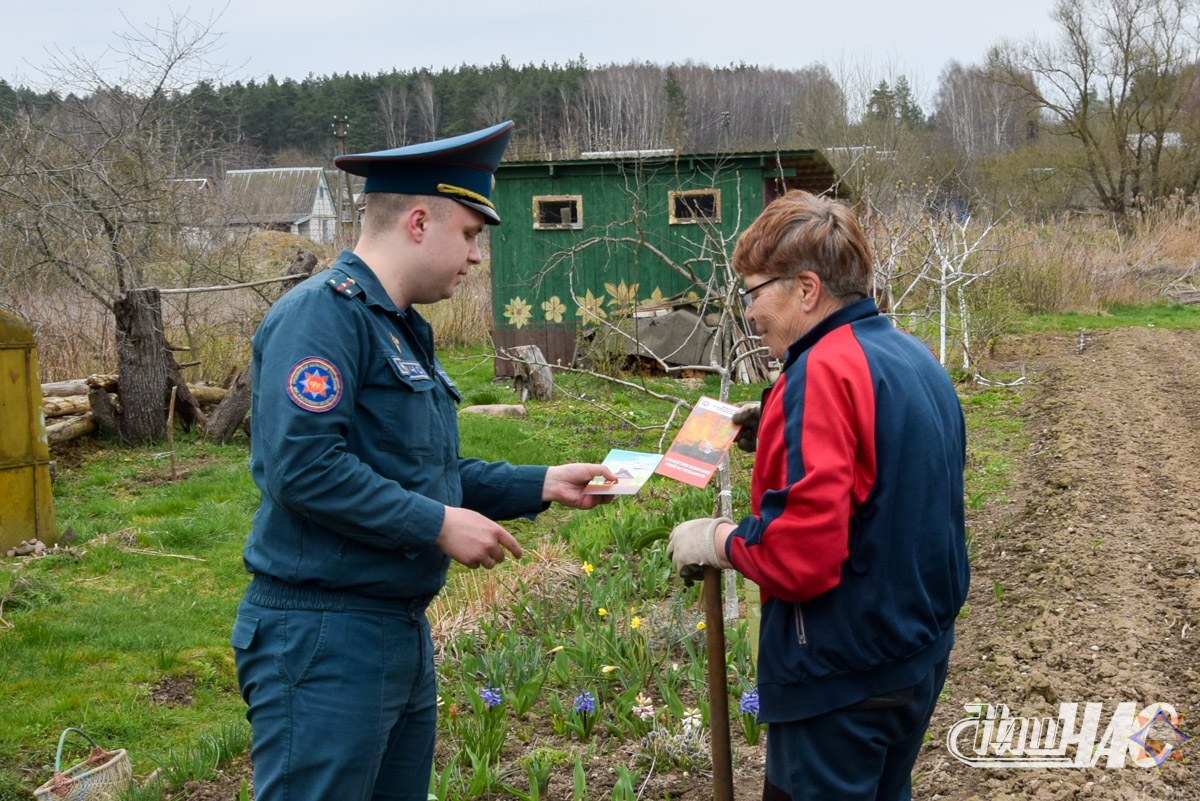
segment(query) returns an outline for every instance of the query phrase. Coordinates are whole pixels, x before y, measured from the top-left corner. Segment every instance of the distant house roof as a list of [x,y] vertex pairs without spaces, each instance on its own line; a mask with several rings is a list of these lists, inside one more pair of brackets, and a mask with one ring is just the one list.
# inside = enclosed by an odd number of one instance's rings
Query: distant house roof
[[352,194],[357,195],[362,192],[366,180],[364,177],[350,174],[338,169],[325,169],[325,174],[328,185],[332,188],[345,185],[343,184],[348,178]]
[[[325,169],[325,175],[327,183],[335,197],[339,195],[344,196],[346,181],[349,180],[350,197],[361,206],[362,202],[362,194],[366,181],[365,177],[350,174],[338,169]],[[343,210],[343,217],[349,219],[348,210]]]
[[230,204],[230,213],[234,220],[254,225],[275,224],[300,224],[312,216],[319,187],[328,191],[322,167],[296,167],[241,170],[231,170],[226,173],[223,189],[227,194]]

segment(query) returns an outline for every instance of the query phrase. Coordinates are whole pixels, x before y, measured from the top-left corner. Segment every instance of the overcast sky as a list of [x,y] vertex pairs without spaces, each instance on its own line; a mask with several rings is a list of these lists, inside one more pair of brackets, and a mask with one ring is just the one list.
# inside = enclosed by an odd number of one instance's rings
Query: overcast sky
[[[890,0],[774,0],[669,0],[513,3],[458,0],[451,2],[400,0],[232,0],[228,3],[200,0],[173,8],[199,20],[219,15],[213,29],[222,35],[215,60],[231,68],[230,78],[304,77],[310,74],[362,73],[495,62],[506,55],[513,64],[565,62],[582,54],[592,66],[642,60],[663,64],[691,61],[720,67],[738,62],[789,69],[820,62],[831,68],[868,65],[875,76],[907,74],[927,106],[940,71],[951,58],[967,64],[980,62],[989,46],[1002,38],[1048,37],[1055,31],[1048,15],[1054,0]],[[23,2],[8,0],[3,17],[7,34],[0,52],[0,79],[45,87],[39,71],[55,46],[95,60],[128,26],[170,21],[168,6],[149,0],[70,0]]]

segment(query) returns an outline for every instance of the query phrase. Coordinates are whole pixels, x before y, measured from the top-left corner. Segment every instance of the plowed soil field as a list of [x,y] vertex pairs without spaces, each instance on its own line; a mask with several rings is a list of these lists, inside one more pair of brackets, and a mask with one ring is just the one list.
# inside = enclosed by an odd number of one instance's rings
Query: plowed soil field
[[[918,763],[914,798],[974,801],[1093,799],[1200,799],[1200,471],[1200,332],[1128,328],[1011,341],[998,357],[1009,369],[1024,365],[1031,377],[1020,406],[1031,441],[1005,500],[969,512],[969,524],[978,540],[967,616],[961,620],[947,687],[930,729],[932,738]],[[1096,768],[984,768],[963,764],[947,750],[946,735],[972,701],[1009,706],[1013,717],[1058,717],[1060,703],[1104,703],[1098,742],[1119,702],[1135,702],[1138,710],[1154,702],[1168,702],[1182,715],[1181,731],[1198,738],[1179,746],[1184,762],[1168,759],[1161,767],[1108,769],[1104,758]],[[969,733],[959,750],[971,747]]]

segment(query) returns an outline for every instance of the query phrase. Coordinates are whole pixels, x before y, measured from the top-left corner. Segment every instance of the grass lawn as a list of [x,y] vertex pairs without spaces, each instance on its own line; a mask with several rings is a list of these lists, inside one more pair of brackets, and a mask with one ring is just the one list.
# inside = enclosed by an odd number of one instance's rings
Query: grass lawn
[[[236,605],[247,582],[239,556],[259,497],[247,470],[248,446],[244,438],[220,447],[182,432],[176,439],[182,478],[171,482],[163,448],[75,447],[60,453],[55,496],[59,529],[76,535],[65,551],[44,558],[5,561],[0,577],[0,799],[22,799],[50,776],[58,734],[67,726],[82,727],[106,746],[127,748],[139,778],[161,766],[161,781],[138,798],[181,798],[185,781],[211,776],[218,764],[245,751],[249,737],[228,640]],[[472,798],[505,792],[513,797],[536,798],[537,786],[552,772],[583,776],[583,764],[625,743],[636,743],[681,770],[702,768],[707,746],[686,721],[709,716],[697,586],[687,590],[672,575],[660,536],[679,520],[712,514],[712,495],[656,476],[638,495],[587,514],[560,509],[510,525],[528,554],[491,572],[452,569],[448,587],[430,612],[441,651],[440,684],[443,701],[437,768],[444,798]],[[525,463],[600,459],[613,447],[657,451],[672,405],[589,377],[566,374],[554,401],[529,403],[526,421],[461,415],[463,455]],[[1024,445],[1013,411],[1020,389],[963,389],[972,441],[968,496],[974,502],[1003,495],[1007,460]],[[443,361],[469,403],[516,402],[510,384],[493,382],[491,364],[478,350],[445,351]],[[732,720],[738,724],[737,699],[754,684],[744,628],[729,631]],[[716,379],[644,379],[647,388],[689,399],[718,393]],[[734,451],[735,512],[746,513],[750,458]],[[627,769],[593,797],[620,797],[650,765]],[[600,711],[590,716],[575,709],[584,692],[593,696]],[[758,397],[762,385],[733,387],[734,401]],[[483,702],[488,685],[502,691],[498,713]],[[649,722],[636,713],[639,693],[654,707]],[[643,740],[653,725],[672,741]],[[65,763],[78,762],[84,750],[74,748]],[[666,442],[686,416],[678,414]]]

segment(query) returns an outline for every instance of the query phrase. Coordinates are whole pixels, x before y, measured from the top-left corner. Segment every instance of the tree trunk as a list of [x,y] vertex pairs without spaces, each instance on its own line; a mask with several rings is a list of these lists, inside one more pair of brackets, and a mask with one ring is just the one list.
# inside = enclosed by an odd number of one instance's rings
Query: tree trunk
[[197,402],[203,405],[214,405],[218,404],[224,400],[228,393],[228,389],[213,385],[207,385],[189,384],[188,389]]
[[190,390],[173,355],[169,351],[165,354],[170,384],[176,387],[175,405],[176,417],[181,420],[186,428],[190,429],[191,424],[195,423],[202,427],[207,426],[207,418],[201,410],[198,402]]
[[103,386],[93,386],[89,393],[89,404],[91,411],[91,415],[98,429],[103,436],[115,438],[119,436],[118,412],[112,401],[108,392]]
[[522,345],[509,349],[510,354],[521,361],[514,362],[517,375],[514,383],[521,401],[525,401],[531,396],[539,400],[550,400],[553,394],[554,381],[552,372],[539,348],[533,345]]
[[109,375],[95,375],[85,379],[75,379],[66,381],[46,383],[41,384],[41,393],[43,398],[54,397],[67,397],[88,394],[90,387],[98,384],[91,382],[101,382],[106,390],[113,392],[117,389],[117,375]]
[[48,397],[43,399],[42,404],[43,415],[47,418],[60,417],[84,413],[90,411],[90,405],[87,395],[82,394],[65,397]]
[[159,290],[152,287],[128,290],[114,303],[118,365],[118,387],[122,408],[117,420],[120,439],[127,442],[144,442],[162,440],[165,436],[170,381]]
[[206,436],[223,444],[228,442],[249,411],[252,393],[251,388],[252,364],[243,371],[211,416],[206,427]]
[[275,299],[276,300],[292,288],[310,276],[319,263],[316,255],[304,248],[299,248],[296,255],[286,269],[282,272],[280,276],[294,276],[296,280],[277,284],[278,292]]
[[91,433],[96,430],[97,425],[91,413],[64,419],[46,428],[48,443],[53,445],[72,440]]

